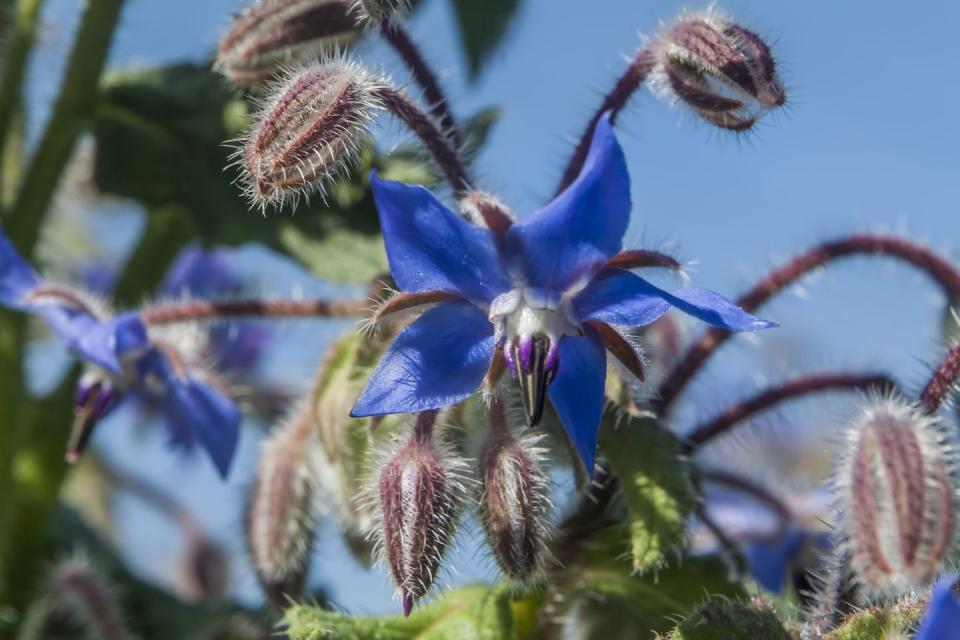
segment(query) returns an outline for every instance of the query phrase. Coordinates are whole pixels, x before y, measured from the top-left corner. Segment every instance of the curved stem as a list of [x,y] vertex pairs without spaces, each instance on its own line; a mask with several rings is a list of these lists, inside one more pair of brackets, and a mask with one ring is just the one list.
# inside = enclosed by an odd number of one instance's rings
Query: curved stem
[[[821,244],[791,260],[768,274],[736,301],[746,311],[753,312],[772,298],[811,272],[839,259],[855,256],[883,256],[898,259],[917,268],[932,278],[951,300],[960,297],[960,272],[944,259],[926,248],[898,237],[863,234]],[[677,398],[711,355],[734,334],[718,329],[711,329],[689,348],[660,385],[653,408],[659,416],[667,414]]]
[[664,268],[676,271],[682,271],[682,264],[675,258],[665,253],[648,250],[624,250],[619,253],[609,260],[604,266],[620,268],[628,270],[642,268]]
[[945,401],[948,394],[960,381],[960,342],[957,342],[948,350],[941,363],[934,372],[921,394],[920,398],[923,406],[928,414],[934,414]]
[[217,320],[240,317],[261,318],[312,318],[341,317],[359,314],[364,310],[363,303],[358,301],[296,300],[226,300],[222,301],[193,301],[150,308],[139,313],[144,323],[156,325],[205,320]]
[[697,517],[717,540],[718,543],[728,557],[732,565],[734,572],[739,576],[747,572],[748,564],[741,550],[735,541],[730,538],[722,528],[707,512],[704,504],[698,504],[695,509],[695,513]]
[[421,88],[424,96],[430,107],[431,114],[435,117],[451,140],[455,147],[459,147],[462,142],[456,122],[451,112],[445,95],[440,86],[435,74],[409,35],[397,21],[386,18],[381,22],[380,31],[381,35],[394,49],[409,68],[414,79]]
[[760,412],[766,411],[784,402],[795,400],[807,395],[830,391],[853,390],[864,390],[876,387],[883,388],[895,388],[895,383],[887,376],[879,374],[838,373],[840,374],[818,374],[801,377],[767,389],[750,398],[732,405],[711,420],[696,427],[685,438],[685,453],[691,454],[715,438],[725,434],[738,425],[748,420]]
[[793,516],[791,509],[778,497],[762,486],[741,475],[721,470],[700,469],[699,474],[700,479],[705,482],[722,485],[745,494],[764,505],[778,517],[778,528],[773,537],[779,537],[786,531]]
[[391,86],[385,86],[378,89],[378,95],[384,107],[405,123],[424,144],[449,182],[457,199],[463,196],[471,187],[462,161],[457,151],[451,145],[449,141],[430,116],[425,113],[400,90]]
[[64,168],[72,153],[76,139],[89,124],[97,101],[98,81],[106,59],[123,4],[123,0],[88,0],[73,45],[59,93],[48,123],[22,181],[9,217],[8,232],[13,242],[26,256],[30,255],[39,235],[43,220]]
[[564,171],[556,190],[556,195],[568,187],[576,178],[583,166],[588,152],[596,124],[605,112],[611,111],[611,122],[615,122],[617,117],[635,91],[642,85],[654,67],[654,55],[646,48],[639,52],[622,76],[618,80],[611,91],[606,95],[586,126]]

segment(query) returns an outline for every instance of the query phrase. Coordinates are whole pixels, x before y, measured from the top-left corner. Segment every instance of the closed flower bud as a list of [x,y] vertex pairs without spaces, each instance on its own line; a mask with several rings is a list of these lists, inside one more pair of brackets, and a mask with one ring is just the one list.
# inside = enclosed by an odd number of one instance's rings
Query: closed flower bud
[[758,35],[726,19],[714,10],[683,17],[657,37],[652,47],[655,61],[654,82],[659,91],[668,98],[682,102],[692,109],[702,118],[715,126],[736,131],[742,131],[751,128],[763,112],[782,105],[785,100],[785,92],[776,72],[776,64],[768,46]]
[[955,540],[957,508],[953,474],[956,470],[955,451],[943,427],[936,418],[924,415],[917,407],[897,399],[874,401],[854,425],[849,434],[849,447],[837,481],[841,529],[853,574],[872,596],[896,595],[927,585],[939,572]]
[[216,67],[224,76],[240,84],[255,85],[270,79],[285,65],[317,58],[323,55],[324,51],[338,48],[351,38],[356,29],[356,21],[352,14],[349,0],[259,0],[234,19],[229,30],[221,40],[218,48]]
[[306,575],[315,533],[314,505],[315,489],[311,463],[312,433],[311,412],[300,409],[288,422],[277,427],[262,446],[261,457],[253,487],[247,517],[247,542],[256,572],[268,596],[275,605],[283,606],[287,598],[300,595]]
[[237,154],[242,170],[246,191],[252,202],[264,208],[269,204],[280,205],[287,197],[297,198],[315,191],[323,192],[324,184],[342,171],[355,154],[358,145],[380,104],[377,94],[378,83],[376,78],[360,67],[339,59],[309,66],[293,73],[280,84],[271,101],[262,111]]
[[404,614],[408,616],[415,602],[424,596],[434,582],[444,554],[452,538],[463,497],[463,490],[458,468],[460,464],[432,440],[431,433],[435,412],[420,414],[412,439],[386,461],[379,474],[378,493],[381,514],[380,545],[402,601]]
[[546,553],[547,526],[546,517],[549,507],[547,492],[548,485],[541,464],[542,453],[533,440],[519,439],[508,431],[498,432],[492,429],[478,459],[480,484],[479,513],[489,544],[500,567],[507,576],[522,583],[528,582],[541,572]]

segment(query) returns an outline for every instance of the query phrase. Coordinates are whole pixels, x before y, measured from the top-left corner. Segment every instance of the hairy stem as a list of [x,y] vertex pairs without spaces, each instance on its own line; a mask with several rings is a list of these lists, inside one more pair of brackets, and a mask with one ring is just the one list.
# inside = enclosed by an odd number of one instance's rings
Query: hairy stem
[[929,414],[935,413],[945,401],[949,393],[960,381],[960,342],[956,342],[947,352],[940,364],[933,373],[921,394],[921,401],[925,410]]
[[606,111],[611,111],[611,122],[614,123],[621,110],[625,107],[629,99],[644,82],[654,67],[654,55],[646,48],[639,52],[622,76],[618,79],[612,90],[608,93],[590,119],[579,139],[572,156],[568,162],[556,190],[557,195],[568,187],[576,178],[580,172],[586,159],[596,124]]
[[195,301],[155,307],[142,311],[140,315],[144,323],[156,325],[207,320],[217,320],[241,317],[258,318],[313,318],[340,317],[358,314],[363,311],[363,303],[358,301],[296,300],[226,300],[222,301]]
[[436,75],[424,58],[418,48],[400,24],[386,17],[381,23],[380,30],[381,35],[394,49],[403,60],[410,70],[414,80],[421,87],[423,94],[429,105],[431,114],[440,124],[443,130],[449,137],[455,147],[459,148],[461,139],[456,122],[450,110],[448,102],[444,93],[440,86]]
[[457,199],[461,198],[471,187],[463,163],[456,149],[452,147],[446,136],[438,127],[430,116],[424,112],[401,91],[390,85],[378,89],[378,95],[385,108],[406,124],[422,141],[449,182]]
[[682,271],[682,264],[675,258],[667,254],[660,252],[648,250],[626,250],[620,252],[608,261],[605,266],[626,269],[628,270],[642,268],[664,268],[675,271]]
[[875,374],[837,373],[839,374],[817,374],[801,377],[766,389],[752,397],[732,405],[710,420],[693,429],[685,438],[685,453],[691,454],[712,440],[729,432],[734,428],[761,412],[769,410],[783,403],[816,393],[849,390],[866,390],[872,388],[892,388],[896,385],[887,375]]
[[30,255],[39,235],[43,220],[64,168],[70,157],[78,136],[90,123],[97,100],[99,78],[108,53],[124,0],[87,0],[57,99],[48,123],[25,173],[9,217],[8,230],[12,240],[25,256]]
[[[882,256],[897,259],[913,266],[929,276],[951,300],[960,297],[960,272],[946,260],[924,247],[899,237],[863,234],[851,236],[819,245],[770,272],[736,302],[746,311],[753,312],[775,296],[811,272],[840,259],[855,256]],[[711,329],[689,348],[660,385],[653,408],[658,415],[666,415],[677,398],[712,354],[729,339],[732,334],[720,329]]]

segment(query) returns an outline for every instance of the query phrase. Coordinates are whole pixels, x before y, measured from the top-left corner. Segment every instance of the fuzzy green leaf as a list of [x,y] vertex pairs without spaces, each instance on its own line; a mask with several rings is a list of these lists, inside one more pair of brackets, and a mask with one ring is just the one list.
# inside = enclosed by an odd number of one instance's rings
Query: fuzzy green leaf
[[799,637],[797,633],[788,630],[770,607],[758,602],[745,603],[721,598],[712,598],[702,604],[674,630],[667,636],[669,640],[795,640]]

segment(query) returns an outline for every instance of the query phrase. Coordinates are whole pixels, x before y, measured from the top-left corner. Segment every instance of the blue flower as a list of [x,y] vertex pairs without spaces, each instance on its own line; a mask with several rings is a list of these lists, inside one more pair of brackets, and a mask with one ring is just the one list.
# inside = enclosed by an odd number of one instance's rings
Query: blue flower
[[69,287],[45,282],[19,254],[5,235],[0,231],[0,305],[38,315],[44,319],[62,343],[77,357],[92,366],[80,380],[75,398],[76,421],[68,450],[69,458],[80,453],[96,424],[116,406],[120,397],[128,391],[155,397],[168,420],[176,428],[189,433],[203,444],[221,475],[226,476],[237,444],[240,418],[239,410],[228,396],[185,366],[174,349],[150,339],[147,329],[138,314],[131,312],[109,317],[83,295]]
[[960,632],[960,601],[954,589],[957,580],[955,576],[945,576],[935,585],[928,610],[915,636],[915,640],[954,640]]
[[592,472],[604,400],[606,347],[597,323],[631,326],[649,325],[673,306],[713,325],[733,331],[750,331],[774,326],[751,315],[714,292],[690,287],[670,294],[628,271],[606,265],[621,250],[631,211],[628,174],[623,154],[607,116],[597,123],[587,161],[575,182],[544,208],[497,234],[468,222],[444,206],[426,188],[373,179],[373,189],[392,275],[402,292],[443,291],[459,298],[437,304],[402,331],[382,358],[351,413],[356,416],[425,411],[451,405],[467,398],[478,388],[497,350],[501,350],[519,383],[529,424],[538,423],[547,395],[588,470]]

